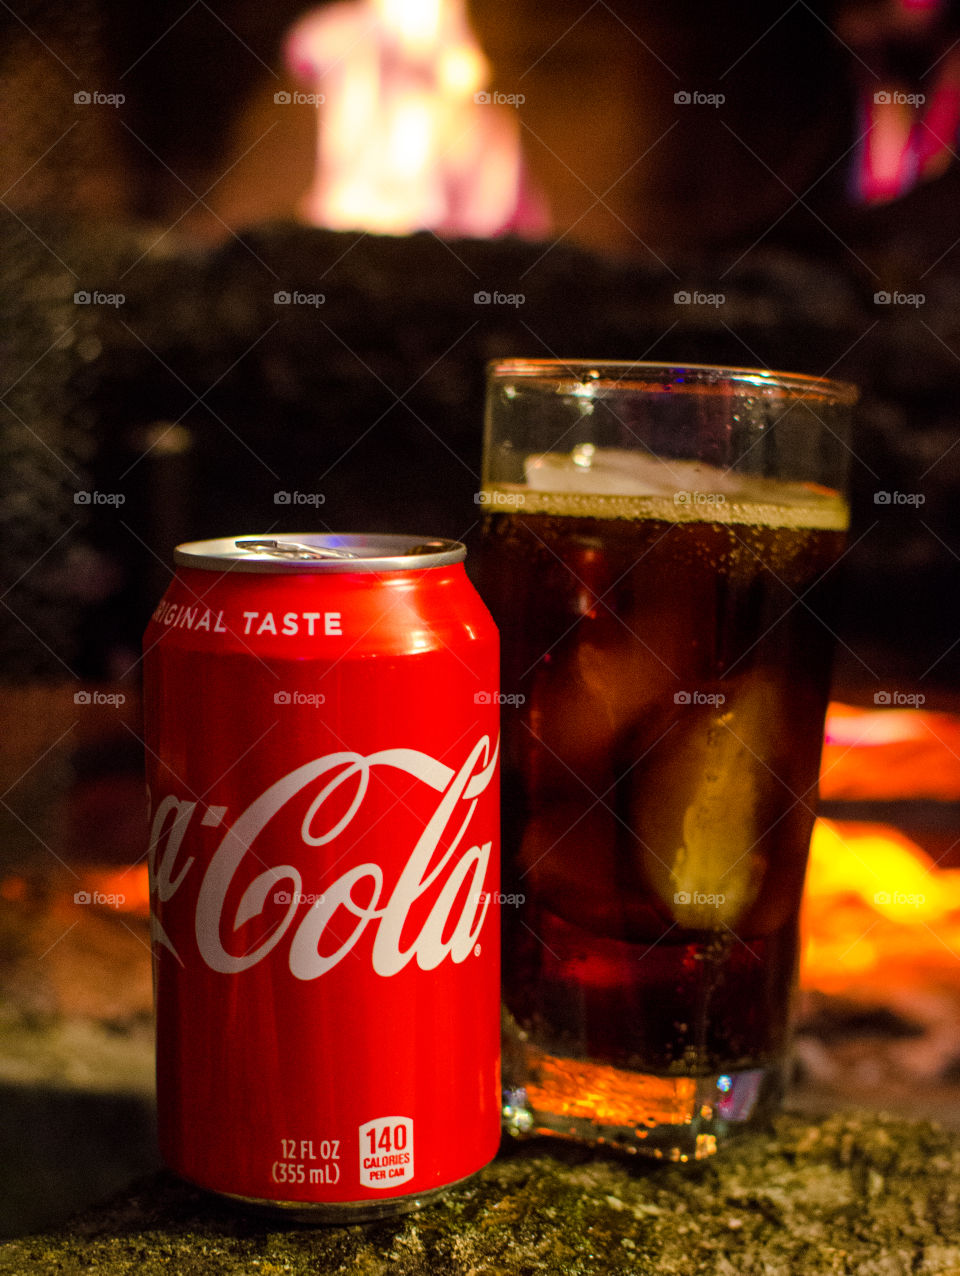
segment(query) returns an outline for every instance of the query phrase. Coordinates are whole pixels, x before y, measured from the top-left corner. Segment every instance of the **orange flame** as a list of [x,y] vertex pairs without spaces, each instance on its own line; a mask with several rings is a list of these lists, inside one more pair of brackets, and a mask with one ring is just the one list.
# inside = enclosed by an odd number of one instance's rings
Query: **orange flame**
[[[956,983],[960,958],[960,869],[939,867],[920,845],[896,828],[879,824],[836,822],[820,819],[812,839],[804,905],[801,984],[831,993],[869,985],[900,986],[922,979]],[[960,799],[960,719],[914,707],[864,709],[832,703],[827,718],[820,783],[821,798],[852,801],[919,799],[953,801]],[[915,703],[919,697],[889,695],[889,701]]]
[[89,895],[89,903],[144,917],[149,914],[149,885],[147,864],[143,863],[120,869],[92,869],[81,873],[79,893]]
[[901,985],[922,975],[956,981],[960,959],[960,869],[938,869],[928,855],[904,834],[883,825],[838,824],[819,819],[813,836],[804,909],[804,950],[801,975],[803,985],[835,992],[866,983]]
[[[800,983],[831,993],[869,985],[899,987],[918,981],[956,983],[960,958],[960,868],[941,868],[920,845],[896,828],[879,824],[835,822],[822,819],[816,822],[811,847],[804,908],[804,948]],[[851,801],[918,799],[956,801],[960,796],[960,722],[956,717],[912,708],[865,710],[834,704],[828,714],[821,777],[821,797]]]
[[820,782],[820,797],[835,800],[929,799],[941,801],[960,801],[960,720],[956,716],[914,708],[860,709],[834,702],[827,716]]

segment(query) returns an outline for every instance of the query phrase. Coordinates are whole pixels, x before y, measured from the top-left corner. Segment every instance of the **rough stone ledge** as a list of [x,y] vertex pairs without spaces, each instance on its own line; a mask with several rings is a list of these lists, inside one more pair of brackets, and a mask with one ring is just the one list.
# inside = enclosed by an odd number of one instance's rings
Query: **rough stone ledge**
[[53,1232],[0,1244],[0,1272],[214,1276],[218,1274],[351,1273],[360,1276],[507,1276],[593,1273],[743,1276],[784,1276],[853,1273],[864,1276],[960,1276],[960,1136],[927,1124],[914,1124],[872,1114],[844,1113],[816,1122],[792,1114],[777,1119],[775,1133],[745,1136],[715,1160],[691,1166],[665,1166],[605,1156],[551,1139],[505,1146],[497,1160],[466,1187],[420,1212],[384,1223],[352,1227],[288,1227],[243,1214],[163,1173],[142,1180],[126,1193]]

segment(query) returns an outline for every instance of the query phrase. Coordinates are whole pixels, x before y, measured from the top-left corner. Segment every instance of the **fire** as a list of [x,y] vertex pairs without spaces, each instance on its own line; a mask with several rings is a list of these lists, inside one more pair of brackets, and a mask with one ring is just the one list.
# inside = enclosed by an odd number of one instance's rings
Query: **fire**
[[88,902],[94,905],[146,917],[149,912],[149,885],[147,864],[141,863],[121,869],[86,869],[81,875],[79,888],[77,894],[89,896]]
[[865,710],[832,703],[827,719],[819,793],[823,799],[852,801],[898,799],[960,800],[960,719],[952,715],[911,708]]
[[550,229],[544,208],[530,191],[524,175],[516,105],[498,104],[486,90],[491,70],[471,30],[462,0],[342,0],[306,14],[289,33],[287,55],[292,72],[316,90],[320,108],[317,173],[301,209],[307,221],[330,228],[400,235],[431,228],[447,234],[486,237],[509,230],[537,235]]
[[[73,905],[83,905],[146,917],[149,913],[149,883],[147,866],[144,862],[122,869],[92,868],[84,869],[72,884],[70,893],[64,892],[65,899],[71,892]],[[36,903],[37,893],[36,883],[17,873],[0,879],[0,899],[9,903],[24,904]]]
[[804,950],[801,980],[804,985],[834,992],[861,983],[901,984],[922,973],[955,981],[960,954],[960,869],[939,870],[920,846],[894,828],[881,825],[838,824],[819,819],[812,840],[804,915]]
[[[953,153],[950,143],[960,124],[960,67],[955,56],[948,61],[931,94],[911,94],[903,91],[869,92],[863,95],[862,114],[868,124],[858,149],[859,158],[856,170],[855,190],[864,203],[883,203],[903,196],[920,183],[939,176],[947,169]],[[928,103],[924,106],[910,105],[917,100]]]
[[[820,820],[816,824],[811,846],[804,911],[804,951],[800,978],[803,985],[831,993],[866,986],[901,987],[921,979],[955,985],[960,961],[960,868],[941,868],[921,846],[897,828],[880,824]],[[960,797],[960,722],[954,716],[913,709],[862,710],[833,704],[827,722],[820,793],[827,798],[861,801],[919,798],[953,801]]]

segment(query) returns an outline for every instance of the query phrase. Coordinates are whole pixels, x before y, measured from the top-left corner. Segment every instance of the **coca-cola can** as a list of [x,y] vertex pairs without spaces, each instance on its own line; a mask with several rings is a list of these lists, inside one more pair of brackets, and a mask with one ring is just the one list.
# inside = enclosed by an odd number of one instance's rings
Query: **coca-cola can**
[[157,1105],[162,1156],[176,1172],[203,1188],[319,1222],[361,1221],[413,1208],[487,1164],[499,1141],[499,738],[497,629],[464,571],[461,543],[404,536],[287,534],[226,538],[179,546],[176,573],[143,638],[153,958],[157,1017]]

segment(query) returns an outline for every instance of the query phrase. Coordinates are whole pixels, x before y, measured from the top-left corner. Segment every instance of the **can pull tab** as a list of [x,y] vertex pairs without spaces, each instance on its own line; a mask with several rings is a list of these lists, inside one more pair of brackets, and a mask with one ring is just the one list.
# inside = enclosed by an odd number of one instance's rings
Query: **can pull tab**
[[281,541],[274,539],[245,538],[234,541],[238,549],[262,553],[288,560],[356,559],[357,555],[349,551],[319,546],[312,546],[290,541]]

